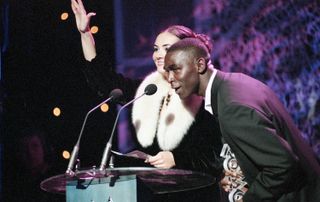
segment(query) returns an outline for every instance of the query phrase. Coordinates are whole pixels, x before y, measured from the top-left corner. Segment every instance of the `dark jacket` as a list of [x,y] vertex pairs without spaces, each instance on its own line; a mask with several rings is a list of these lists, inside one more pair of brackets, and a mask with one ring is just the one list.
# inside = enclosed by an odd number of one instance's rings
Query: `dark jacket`
[[211,91],[211,98],[212,108],[215,115],[219,122],[223,138],[227,142],[234,153],[249,185],[249,190],[244,196],[244,202],[274,201],[303,202],[320,201],[320,186],[319,182],[320,170],[319,165],[314,154],[309,146],[305,142],[285,108],[273,91],[262,83],[248,76],[238,73],[225,73],[218,71],[213,83]]

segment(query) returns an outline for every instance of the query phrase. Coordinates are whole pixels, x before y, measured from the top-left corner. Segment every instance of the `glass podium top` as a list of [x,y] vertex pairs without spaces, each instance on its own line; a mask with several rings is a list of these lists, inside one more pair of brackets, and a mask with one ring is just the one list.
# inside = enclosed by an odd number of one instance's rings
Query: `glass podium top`
[[136,179],[140,181],[145,185],[151,189],[154,193],[158,194],[185,191],[205,187],[216,183],[216,179],[210,175],[199,172],[177,169],[162,169],[147,167],[123,167],[119,168],[109,168],[103,171],[94,168],[92,169],[76,171],[72,176],[66,174],[62,174],[51,177],[41,182],[40,187],[47,192],[64,194],[66,190],[66,186],[75,186],[80,183],[83,184],[91,185],[99,183],[112,183],[116,184],[118,181],[122,181]]

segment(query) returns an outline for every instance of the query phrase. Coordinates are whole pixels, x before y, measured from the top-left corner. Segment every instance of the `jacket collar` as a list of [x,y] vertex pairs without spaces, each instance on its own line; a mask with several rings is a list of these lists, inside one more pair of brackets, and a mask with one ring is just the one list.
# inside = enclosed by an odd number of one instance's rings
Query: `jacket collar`
[[213,82],[211,90],[211,104],[214,115],[216,118],[217,120],[218,118],[218,104],[217,100],[219,95],[218,94],[219,88],[223,81],[225,76],[225,73],[221,71],[217,70],[217,73]]

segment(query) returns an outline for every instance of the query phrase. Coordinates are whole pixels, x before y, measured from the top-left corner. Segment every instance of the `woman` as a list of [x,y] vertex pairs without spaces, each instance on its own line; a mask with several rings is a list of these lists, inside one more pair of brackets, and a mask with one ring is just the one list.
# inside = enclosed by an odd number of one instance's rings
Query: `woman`
[[[14,201],[18,202],[23,201],[53,201],[51,202],[65,201],[64,197],[46,192],[40,189],[40,183],[47,178],[56,175],[59,171],[57,164],[54,160],[53,157],[54,152],[52,146],[48,143],[47,136],[48,134],[41,128],[29,126],[24,126],[18,129],[17,133],[14,135],[11,143],[13,151],[10,156],[10,160],[14,160],[10,164],[10,168],[5,178],[6,184],[11,186],[6,187],[6,193],[3,201]],[[17,194],[17,190],[19,190],[19,194]]]
[[[77,27],[80,33],[83,51],[87,64],[83,70],[90,84],[101,93],[106,94],[114,88],[122,88],[126,100],[131,100],[136,95],[140,95],[143,91],[146,85],[153,83],[157,85],[158,90],[154,95],[142,97],[139,101],[134,103],[132,110],[132,121],[135,128],[138,142],[141,146],[143,151],[151,155],[153,155],[145,162],[157,168],[177,168],[205,172],[218,177],[221,173],[222,168],[220,158],[218,157],[221,149],[220,131],[217,123],[215,128],[209,126],[208,122],[215,123],[210,114],[203,109],[203,100],[197,96],[191,97],[185,101],[181,101],[177,94],[172,90],[169,84],[166,80],[166,74],[163,69],[166,50],[174,43],[186,37],[198,37],[206,44],[209,50],[211,50],[211,43],[205,35],[196,34],[189,29],[183,26],[171,26],[159,34],[155,40],[153,57],[157,70],[146,77],[143,81],[126,78],[112,70],[111,66],[105,61],[105,57],[100,54],[97,54],[94,40],[90,32],[89,23],[90,19],[96,13],[86,13],[81,0],[72,0],[72,8],[76,18]],[[217,200],[217,192],[215,197],[210,200]]]

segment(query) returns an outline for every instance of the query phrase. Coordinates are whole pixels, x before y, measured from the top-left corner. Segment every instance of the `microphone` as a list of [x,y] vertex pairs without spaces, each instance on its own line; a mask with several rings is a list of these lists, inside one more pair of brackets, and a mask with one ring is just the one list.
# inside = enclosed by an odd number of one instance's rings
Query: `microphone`
[[144,91],[145,94],[148,95],[153,95],[157,90],[157,86],[154,84],[150,84],[147,86],[146,87]]
[[108,161],[110,157],[112,145],[112,142],[116,125],[120,114],[123,109],[134,102],[138,99],[145,95],[153,95],[157,90],[157,86],[154,84],[150,84],[145,87],[144,92],[143,94],[139,96],[128,102],[120,108],[117,114],[112,131],[109,139],[106,145],[101,162],[99,170],[102,171],[104,171],[106,167]]
[[106,103],[109,101],[119,101],[123,95],[123,92],[119,89],[115,89],[111,91],[108,98],[90,110],[86,115],[82,125],[78,139],[73,149],[68,165],[66,172],[66,174],[71,175],[73,175],[73,171],[72,170],[73,168],[78,155],[79,150],[80,142],[87,119],[89,115],[90,114],[99,107],[105,103]]

